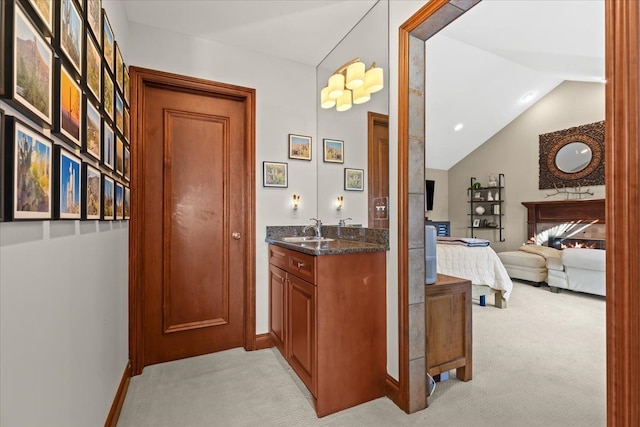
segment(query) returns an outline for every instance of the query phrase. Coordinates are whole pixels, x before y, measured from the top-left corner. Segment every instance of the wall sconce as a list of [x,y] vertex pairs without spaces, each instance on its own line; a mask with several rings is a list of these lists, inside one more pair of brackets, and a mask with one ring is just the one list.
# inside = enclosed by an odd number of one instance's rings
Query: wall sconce
[[342,209],[344,203],[343,196],[339,196],[337,197],[336,206],[336,210],[339,211]]
[[361,104],[370,100],[371,94],[383,89],[384,85],[383,68],[377,67],[375,61],[365,73],[365,65],[359,58],[355,58],[342,66],[335,71],[328,80],[328,85],[321,90],[321,107],[326,110],[335,106],[337,111],[348,111],[352,106],[352,104]]
[[293,193],[292,204],[292,209],[295,211],[297,211],[299,206],[300,199],[300,195],[294,194]]

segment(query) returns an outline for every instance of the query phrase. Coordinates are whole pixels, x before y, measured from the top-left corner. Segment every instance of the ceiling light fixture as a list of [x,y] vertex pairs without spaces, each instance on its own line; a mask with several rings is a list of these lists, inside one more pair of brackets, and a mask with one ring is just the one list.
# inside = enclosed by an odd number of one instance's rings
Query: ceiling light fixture
[[461,130],[464,126],[462,123],[459,123],[455,125],[454,130],[455,132],[456,130],[456,132]]
[[376,66],[375,61],[365,72],[365,65],[359,58],[355,58],[339,68],[329,77],[327,86],[321,90],[321,108],[326,109],[336,107],[337,111],[348,111],[352,106],[352,104],[361,104],[371,100],[371,94],[379,91],[384,88],[384,74],[382,68]]
[[523,103],[527,103],[534,99],[536,92],[531,91],[522,96],[521,101]]

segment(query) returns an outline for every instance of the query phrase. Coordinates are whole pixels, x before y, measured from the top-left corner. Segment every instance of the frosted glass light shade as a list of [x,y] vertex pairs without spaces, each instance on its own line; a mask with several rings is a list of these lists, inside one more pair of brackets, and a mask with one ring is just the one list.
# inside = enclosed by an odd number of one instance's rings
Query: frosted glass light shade
[[347,66],[346,81],[346,87],[352,90],[356,89],[360,87],[364,84],[365,72],[365,64],[361,62],[356,62]]
[[344,90],[344,84],[345,78],[343,74],[338,73],[331,76],[328,81],[328,90],[330,99],[336,99],[340,98],[343,94]]
[[358,88],[353,90],[353,103],[356,104],[362,104],[370,100],[371,96],[370,95],[368,91],[367,93],[365,86],[363,85]]
[[351,91],[347,89],[345,89],[341,97],[337,99],[337,105],[336,107],[337,111],[341,112],[349,110],[352,106]]
[[380,67],[375,67],[368,70],[365,75],[365,89],[370,93],[374,93],[384,88],[384,82],[383,69]]
[[328,109],[332,108],[336,105],[336,101],[333,99],[329,98],[329,88],[328,86],[324,88],[323,88],[321,92],[321,107],[324,109]]

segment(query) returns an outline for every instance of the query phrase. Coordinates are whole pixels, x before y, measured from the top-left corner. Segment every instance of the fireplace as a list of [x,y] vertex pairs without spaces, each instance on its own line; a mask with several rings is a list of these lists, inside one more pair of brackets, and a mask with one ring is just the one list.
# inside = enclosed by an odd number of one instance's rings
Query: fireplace
[[576,238],[556,237],[548,237],[547,245],[556,249],[575,248],[598,249],[605,249],[605,239],[580,239]]

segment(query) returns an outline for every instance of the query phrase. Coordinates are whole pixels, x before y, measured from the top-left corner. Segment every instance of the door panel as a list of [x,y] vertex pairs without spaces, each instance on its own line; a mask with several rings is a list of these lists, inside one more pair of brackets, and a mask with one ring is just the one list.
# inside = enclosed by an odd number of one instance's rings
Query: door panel
[[286,321],[287,315],[286,310],[287,302],[286,304],[287,283],[286,272],[270,264],[270,328],[272,340],[279,349],[282,355],[286,357],[285,341],[286,335]]
[[316,396],[316,385],[314,381],[314,375],[316,360],[316,329],[315,325],[316,313],[316,287],[288,273],[288,306],[290,311],[288,315],[288,340],[289,362],[301,379],[307,386],[314,396]]
[[[143,94],[144,112],[142,124],[142,167],[143,199],[141,228],[143,234],[142,261],[144,365],[162,362],[242,346],[244,342],[244,306],[246,242],[241,238],[247,234],[244,218],[247,179],[245,139],[245,103],[230,97],[217,96],[173,87],[147,86]],[[239,241],[231,237],[234,232],[239,233]]]
[[389,183],[389,146],[388,123],[388,116],[380,114],[369,112],[368,117],[369,124],[368,127],[368,166],[369,174],[368,187],[369,209],[368,221],[369,227],[376,228],[389,228],[388,211]]

